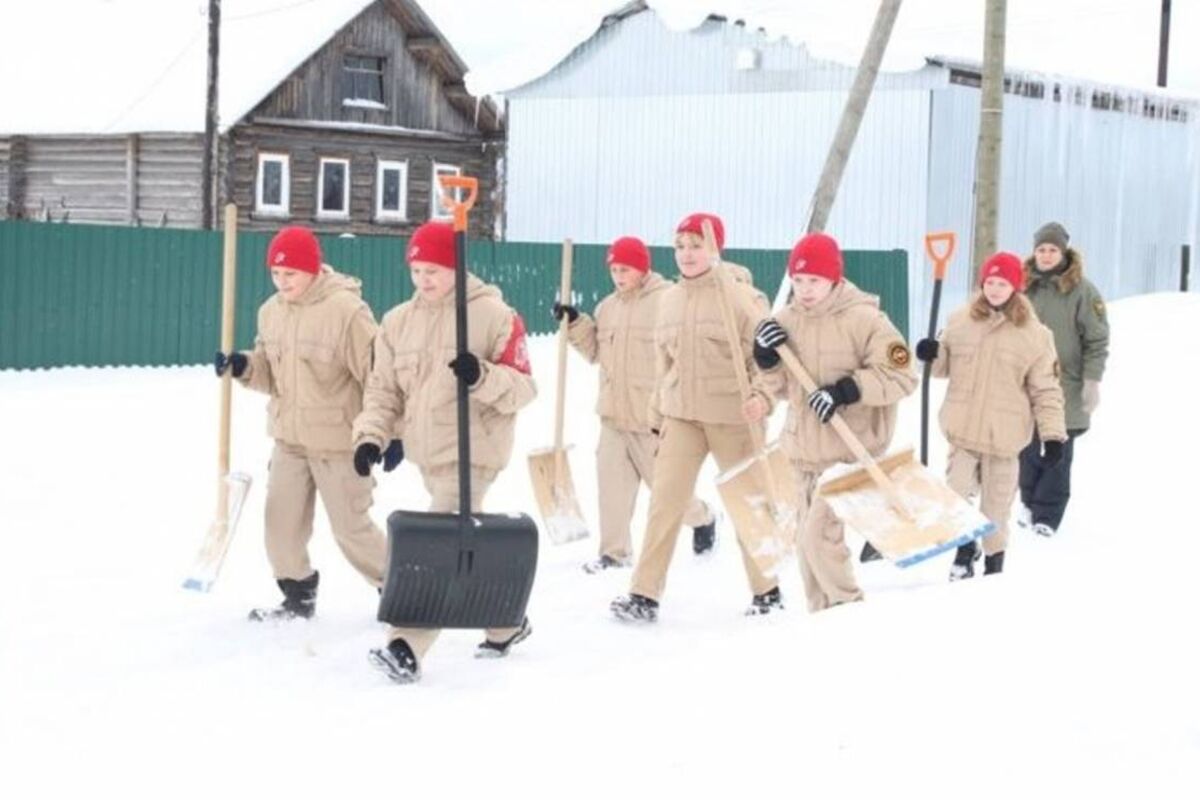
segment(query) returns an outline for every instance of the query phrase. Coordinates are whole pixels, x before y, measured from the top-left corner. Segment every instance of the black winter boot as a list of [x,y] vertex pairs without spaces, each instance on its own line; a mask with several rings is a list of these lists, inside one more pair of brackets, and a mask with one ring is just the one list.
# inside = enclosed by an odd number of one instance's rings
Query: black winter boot
[[525,640],[532,634],[532,628],[529,619],[525,617],[519,629],[506,640],[498,642],[486,639],[477,646],[475,657],[480,658],[498,658],[507,656],[512,646]]
[[251,621],[310,619],[315,615],[315,602],[319,580],[319,572],[315,571],[312,575],[303,580],[281,579],[277,580],[277,584],[285,596],[281,605],[275,608],[255,608],[248,614]]
[[611,602],[610,607],[611,612],[619,619],[627,622],[650,623],[656,622],[659,603],[652,599],[636,594],[631,594],[619,597]]
[[861,563],[866,563],[882,559],[881,553],[868,541],[864,543],[859,559]]
[[745,613],[748,616],[763,615],[783,610],[784,608],[781,591],[778,586],[764,593],[753,596],[751,605],[747,609]]
[[693,530],[693,552],[698,555],[710,552],[713,548],[715,541],[715,527],[716,521],[715,520],[705,525],[695,527]]
[[984,562],[984,575],[998,574],[1002,574],[1005,554],[1004,550],[999,552],[986,556]]
[[950,580],[955,581],[967,579],[974,577],[974,564],[981,556],[981,551],[977,543],[974,540],[958,547],[955,556],[950,573]]
[[401,638],[390,641],[386,648],[380,648],[369,650],[368,659],[371,664],[394,682],[400,684],[412,683],[418,680],[420,676],[420,669],[416,656],[407,642]]

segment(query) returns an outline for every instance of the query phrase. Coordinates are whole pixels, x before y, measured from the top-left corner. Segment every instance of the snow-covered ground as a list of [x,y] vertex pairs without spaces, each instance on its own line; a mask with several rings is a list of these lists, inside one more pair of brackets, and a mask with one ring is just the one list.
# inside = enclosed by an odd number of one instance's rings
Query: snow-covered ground
[[[945,582],[949,556],[904,572],[882,563],[858,568],[869,601],[814,616],[806,614],[797,572],[784,575],[788,612],[757,620],[740,615],[749,598],[729,526],[715,555],[701,560],[680,546],[657,628],[627,628],[608,617],[607,602],[626,588],[628,572],[587,577],[579,568],[596,541],[543,549],[531,609],[535,634],[505,661],[474,660],[475,632],[447,632],[429,656],[421,684],[395,687],[368,668],[364,653],[382,640],[373,591],[339,557],[320,510],[311,552],[323,578],[317,620],[267,627],[244,621],[249,607],[277,601],[260,538],[268,442],[261,396],[236,392],[234,464],[256,480],[224,573],[211,596],[184,592],[179,585],[212,514],[217,385],[208,368],[0,372],[0,795],[6,798],[72,797],[101,790],[112,797],[651,797],[1095,797],[1196,798],[1200,793],[1200,659],[1197,654],[1197,426],[1190,402],[1200,394],[1200,297],[1158,294],[1112,304],[1113,350],[1095,429],[1077,443],[1076,494],[1060,536],[1046,541],[1015,529],[1004,576],[954,585]],[[531,347],[542,396],[521,418],[515,460],[490,495],[489,511],[534,508],[523,455],[551,438],[554,343],[547,337]],[[595,522],[593,371],[572,355],[569,437],[578,489]],[[395,507],[423,507],[426,497],[407,463],[380,481],[374,514],[380,522]],[[908,401],[897,445],[915,442],[920,401]],[[702,479],[702,494],[715,500],[711,466]],[[939,436],[933,464],[944,463]]]

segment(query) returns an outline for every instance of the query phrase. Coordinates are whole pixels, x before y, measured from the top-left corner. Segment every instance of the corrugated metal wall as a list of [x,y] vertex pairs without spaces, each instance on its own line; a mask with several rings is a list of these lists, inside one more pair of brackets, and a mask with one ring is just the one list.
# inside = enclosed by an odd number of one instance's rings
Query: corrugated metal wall
[[[785,41],[770,42],[740,26],[711,21],[690,32],[670,31],[648,11],[601,30],[549,74],[509,93],[507,232],[512,239],[553,241],[565,236],[603,242],[628,233],[665,245],[679,217],[698,208],[722,214],[733,245],[760,248],[789,247],[802,231],[813,191],[844,104],[853,69],[811,59],[803,46]],[[1192,122],[1184,124],[1006,94],[1000,233],[1001,246],[1027,254],[1033,229],[1050,218],[1064,221],[1087,256],[1097,283],[1111,297],[1178,287],[1179,244],[1196,241],[1200,218],[1200,107],[1191,105]],[[910,276],[910,318],[926,319],[931,289],[923,248],[924,233],[949,227],[963,242],[952,269],[944,308],[951,308],[966,297],[979,97],[978,90],[949,84],[949,70],[932,67],[914,73],[881,75],[844,176],[828,228],[846,247],[877,250],[902,249],[914,254]],[[738,70],[735,63],[749,51],[757,51],[758,69]]]
[[[1005,95],[998,245],[1026,257],[1032,250],[1032,234],[1043,223],[1054,219],[1064,224],[1084,256],[1089,277],[1109,299],[1178,288],[1181,244],[1196,241],[1197,141],[1200,136],[1200,117],[1186,124],[1149,118],[1136,113],[1100,111],[1069,103]],[[957,230],[965,243],[945,287],[948,311],[966,299],[970,271],[967,262],[972,224],[972,197],[979,118],[979,92],[956,86],[934,93],[927,226]],[[916,307],[927,308],[930,289],[918,273],[912,298]]]
[[[219,341],[222,233],[216,232],[0,221],[0,369],[68,366],[196,364],[209,360]],[[554,326],[550,313],[558,282],[561,248],[559,244],[477,241],[468,246],[471,270],[502,288],[507,301],[522,313],[532,333],[549,332]],[[327,238],[322,243],[326,261],[364,281],[364,296],[378,315],[411,296],[411,283],[403,262],[406,240],[399,237]],[[257,308],[273,291],[264,262],[269,233],[240,233],[236,341],[241,349],[252,345]],[[907,260],[904,252],[849,252],[846,265],[851,279],[882,297],[883,306],[904,330],[907,301]],[[612,289],[601,245],[575,245],[575,285],[587,310]],[[730,250],[727,257],[751,268],[759,285],[769,285],[782,274],[787,252]],[[664,248],[654,248],[655,267],[666,275],[675,275],[671,252]]]

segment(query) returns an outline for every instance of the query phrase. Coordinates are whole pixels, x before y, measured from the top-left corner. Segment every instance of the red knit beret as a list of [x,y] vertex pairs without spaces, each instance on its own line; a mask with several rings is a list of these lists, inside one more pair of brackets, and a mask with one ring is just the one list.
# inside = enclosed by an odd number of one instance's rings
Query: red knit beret
[[702,222],[708,220],[711,224],[718,249],[723,249],[725,242],[725,232],[722,220],[716,215],[703,212],[698,212],[689,215],[682,220],[676,228],[676,234],[685,233],[692,233],[703,237]]
[[620,237],[613,242],[608,251],[606,261],[607,265],[621,264],[643,272],[648,272],[651,264],[650,254],[647,247],[642,240],[632,236]]
[[997,277],[1007,281],[1013,286],[1016,291],[1022,291],[1024,287],[1024,272],[1021,260],[1018,256],[1010,252],[1000,251],[989,257],[984,263],[980,273],[980,286],[989,278]]
[[793,277],[799,275],[813,275],[825,278],[834,283],[841,282],[844,274],[844,264],[840,247],[834,238],[822,233],[812,233],[801,238],[792,249],[788,263],[788,274]]
[[322,257],[319,241],[310,229],[299,226],[289,226],[280,230],[271,241],[268,248],[266,264],[268,268],[284,268],[315,274],[320,273]]
[[447,222],[427,222],[416,229],[409,241],[406,256],[409,265],[414,261],[428,262],[449,269],[455,269],[455,235],[452,225]]

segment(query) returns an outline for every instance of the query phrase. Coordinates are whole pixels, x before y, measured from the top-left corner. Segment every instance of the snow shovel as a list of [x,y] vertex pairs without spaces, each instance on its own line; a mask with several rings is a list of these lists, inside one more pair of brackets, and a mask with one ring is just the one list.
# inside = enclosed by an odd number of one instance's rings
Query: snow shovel
[[[952,231],[925,235],[926,252],[934,263],[934,287],[928,337],[932,339],[935,335],[943,280],[948,264],[952,258],[956,247],[956,236]],[[932,363],[924,363],[921,387],[921,425],[920,460],[922,465],[928,466],[928,433],[930,380]],[[860,557],[860,562],[879,560],[882,556],[868,540],[864,544]],[[945,244],[945,249],[939,254],[938,244]]]
[[[773,578],[786,558],[793,550],[795,541],[796,508],[784,501],[795,489],[791,465],[778,443],[769,448],[765,445],[763,428],[756,424],[749,424],[754,454],[717,477],[718,490],[746,552],[763,574]],[[731,351],[740,395],[744,401],[750,397],[751,387],[744,360],[739,357],[742,347],[732,307],[732,279],[722,263],[715,263],[714,268],[720,311]],[[719,251],[711,224],[706,220],[702,224],[706,246],[715,259]]]
[[[189,574],[182,585],[185,589],[208,592],[216,581],[233,537],[251,482],[250,476],[241,472],[230,473],[230,428],[232,385],[232,369],[227,369],[221,377],[218,446],[217,500],[214,518]],[[228,354],[233,351],[234,342],[236,271],[237,206],[229,203],[225,208],[223,258],[221,352]]]
[[[952,231],[925,235],[925,251],[934,263],[934,283],[930,317],[927,338],[934,339],[937,334],[937,324],[943,280],[956,248],[956,235]],[[920,460],[923,465],[928,466],[928,441],[930,393],[932,362],[924,362],[921,386],[921,427]],[[938,245],[945,243],[945,249],[939,254]]]
[[[557,387],[553,447],[532,451],[527,458],[535,495],[548,536],[554,544],[564,544],[587,537],[589,532],[578,502],[567,454],[563,441],[566,374],[569,320],[565,314],[559,326]],[[572,242],[568,239],[563,243],[560,298],[564,302],[570,302],[573,250]]]
[[[862,468],[822,483],[819,492],[842,522],[868,541],[885,557],[901,567],[908,567],[995,531],[995,525],[923,466],[914,461],[911,447],[876,462],[839,414],[835,413],[829,422],[858,460]],[[815,382],[786,344],[776,350],[808,394],[819,390]]]
[[[460,507],[458,514],[396,511],[388,517],[389,563],[377,619],[396,626],[418,628],[486,628],[519,627],[523,622],[536,571],[538,550],[538,532],[535,523],[525,514],[483,514],[471,512],[469,403],[468,386],[460,376],[457,383],[458,462]],[[453,212],[456,246],[456,277],[455,294],[457,351],[460,359],[467,353],[466,246],[467,214],[477,198],[478,179],[464,176],[442,176],[443,205]],[[454,189],[465,189],[468,196],[460,202],[449,193]]]

